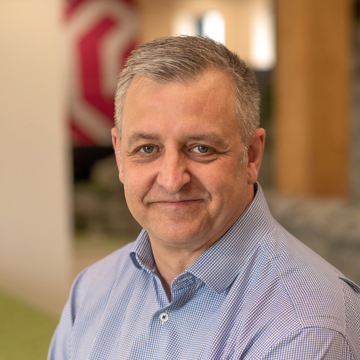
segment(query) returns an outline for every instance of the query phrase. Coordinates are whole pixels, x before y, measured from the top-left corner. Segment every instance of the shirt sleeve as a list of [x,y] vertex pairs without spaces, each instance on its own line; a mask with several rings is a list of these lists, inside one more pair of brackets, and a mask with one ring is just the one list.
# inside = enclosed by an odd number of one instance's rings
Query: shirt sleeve
[[80,306],[82,299],[83,291],[82,287],[83,285],[82,281],[85,273],[86,273],[86,269],[81,273],[79,274],[77,278],[74,282],[70,294],[70,296],[64,308],[61,316],[60,321],[56,329],[51,342],[48,354],[48,360],[71,360],[71,341],[72,329],[75,321],[76,315]]
[[48,356],[48,360],[67,360],[71,359],[70,354],[70,337],[72,326],[71,316],[70,311],[69,300],[64,308],[60,321],[56,329],[51,342],[49,351]]
[[280,341],[276,344],[272,346],[270,350],[260,359],[265,360],[286,360],[290,359],[295,360],[301,360],[305,359],[310,360],[356,360],[345,337],[340,333],[336,331],[324,328],[306,328]]

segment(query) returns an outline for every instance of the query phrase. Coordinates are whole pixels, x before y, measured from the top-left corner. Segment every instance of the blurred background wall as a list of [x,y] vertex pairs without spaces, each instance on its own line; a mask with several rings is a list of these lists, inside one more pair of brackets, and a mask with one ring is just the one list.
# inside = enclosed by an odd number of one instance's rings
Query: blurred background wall
[[67,125],[65,121],[65,71],[63,37],[63,30],[60,22],[62,7],[61,0],[2,0],[0,4],[0,171],[0,287],[9,291],[49,311],[56,312],[64,304],[71,280],[70,234],[70,159],[67,149]]
[[3,0],[0,4],[0,90],[1,151],[0,285],[52,312],[59,313],[73,278],[83,268],[136,236],[140,228],[128,212],[112,152],[110,138],[116,77],[131,50],[138,44],[156,37],[183,34],[203,34],[222,42],[242,57],[255,71],[262,95],[261,124],[267,131],[267,144],[260,177],[272,210],[278,221],[355,281],[360,282],[360,124],[360,49],[359,0],[140,0],[27,0]]

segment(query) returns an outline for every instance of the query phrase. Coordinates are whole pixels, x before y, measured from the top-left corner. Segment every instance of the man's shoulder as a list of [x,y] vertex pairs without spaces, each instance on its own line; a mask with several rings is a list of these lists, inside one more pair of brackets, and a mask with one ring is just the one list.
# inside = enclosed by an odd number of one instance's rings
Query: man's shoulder
[[260,347],[267,348],[271,344],[281,343],[285,339],[291,339],[314,332],[321,336],[329,336],[334,334],[348,343],[355,349],[360,348],[359,328],[360,324],[360,291],[359,287],[346,278],[343,274],[276,223],[260,241],[251,254],[244,263],[236,279],[229,292],[229,297],[233,299],[232,303],[236,304],[234,328],[233,332],[239,334],[237,340],[247,332],[249,341],[256,339]]
[[129,255],[132,250],[134,246],[135,241],[131,241],[133,242],[128,243],[120,248],[117,249],[108,255],[101,259],[96,262],[87,268],[87,271],[96,274],[100,274],[104,272],[112,272],[123,265],[129,261],[131,262],[131,259]]
[[81,282],[81,288],[85,290],[100,283],[103,285],[112,283],[115,279],[123,273],[127,271],[132,270],[132,261],[129,254],[134,246],[134,242],[131,242],[113,252],[102,259],[96,262],[82,271],[78,276],[76,282],[75,280],[74,286],[79,286]]
[[275,224],[273,229],[261,243],[261,248],[274,273],[284,290],[284,295],[289,299],[301,327],[324,327],[346,334],[347,318],[350,310],[349,293],[356,302],[355,311],[360,312],[360,288],[344,276],[341,272],[279,225]]
[[128,259],[130,253],[134,247],[135,241],[131,241],[123,246],[110,253],[110,254],[99,260],[90,266],[89,268],[94,268],[95,271],[97,271],[101,268],[105,268],[110,267],[110,268],[115,264],[120,261],[127,260],[127,257]]

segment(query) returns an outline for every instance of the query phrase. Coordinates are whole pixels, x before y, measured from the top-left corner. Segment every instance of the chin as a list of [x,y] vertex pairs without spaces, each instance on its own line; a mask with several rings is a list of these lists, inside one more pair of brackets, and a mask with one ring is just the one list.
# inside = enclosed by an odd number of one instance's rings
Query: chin
[[181,231],[177,228],[171,228],[169,229],[165,229],[161,231],[149,232],[149,234],[151,241],[158,241],[164,244],[172,245],[187,245],[196,243],[200,239],[198,230],[191,231],[190,229],[186,229],[185,231]]

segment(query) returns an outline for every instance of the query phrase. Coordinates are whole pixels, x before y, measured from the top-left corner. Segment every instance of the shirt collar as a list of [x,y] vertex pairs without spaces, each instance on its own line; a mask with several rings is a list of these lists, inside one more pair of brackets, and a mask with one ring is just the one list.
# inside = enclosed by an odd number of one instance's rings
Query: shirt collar
[[155,261],[153,257],[151,245],[149,237],[147,232],[143,228],[136,240],[134,244],[133,250],[130,252],[130,256],[134,264],[138,269],[142,268],[147,271],[153,273],[156,269],[156,265]]
[[[247,257],[252,253],[259,242],[272,226],[274,221],[269,210],[262,190],[260,185],[256,182],[255,187],[256,193],[252,202],[244,212],[222,237],[198,258],[185,272],[189,273],[202,280],[215,291],[219,293],[223,292],[234,280],[244,264]],[[156,265],[153,257],[149,237],[146,231],[142,230],[138,237],[132,250],[130,256],[136,267],[145,269],[147,271],[152,273],[156,270]]]
[[247,258],[254,252],[256,246],[269,230],[272,226],[274,221],[269,210],[262,190],[260,185],[257,182],[255,186],[256,193],[252,202],[244,212],[238,219],[218,241],[198,258],[186,271],[201,279],[209,286],[218,293],[223,292],[235,279],[240,270],[245,263]]

